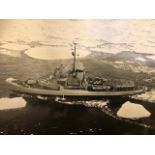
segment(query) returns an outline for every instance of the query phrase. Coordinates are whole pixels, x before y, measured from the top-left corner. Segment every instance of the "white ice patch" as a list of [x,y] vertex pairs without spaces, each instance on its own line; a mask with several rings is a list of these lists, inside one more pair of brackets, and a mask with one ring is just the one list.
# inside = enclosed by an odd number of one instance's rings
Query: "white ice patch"
[[120,61],[115,61],[116,64],[124,64],[124,62]]
[[136,60],[144,62],[146,61],[146,59],[141,57],[137,57],[139,58],[136,58]]
[[150,55],[152,56],[147,56],[147,58],[154,60],[155,60],[155,55]]
[[155,90],[150,90],[152,91],[149,91],[145,93],[137,95],[132,96],[132,98],[143,100],[149,101],[150,102],[154,102],[155,100]]
[[0,51],[1,54],[8,55],[14,57],[20,57],[21,55],[21,51],[25,50],[31,47],[28,47],[30,46],[18,44],[12,43],[6,43],[8,44],[1,45],[0,48],[1,48]]
[[0,47],[5,49],[18,51],[25,50],[29,48],[31,48],[27,45],[18,44],[12,43],[7,43],[9,44],[5,44],[1,46]]
[[14,98],[0,98],[0,110],[6,110],[15,109],[22,108],[26,106],[26,101],[21,97],[16,97]]
[[7,78],[5,81],[5,82],[10,83],[15,80],[17,79],[11,78]]
[[10,51],[6,49],[1,49],[0,52],[0,54],[2,54],[14,57],[20,57],[21,56],[21,52],[19,51]]
[[[31,57],[34,58],[46,60],[62,59],[67,59],[72,58],[71,51],[72,50],[68,47],[51,47],[44,46],[40,47],[32,48],[26,51],[25,54],[26,54]],[[80,49],[76,51],[78,52],[76,53],[80,56],[78,57],[83,57],[89,54],[89,51],[88,50]]]
[[148,117],[150,117],[151,113],[145,109],[142,105],[138,104],[136,104],[132,103],[128,101],[124,103],[121,107],[117,113],[118,118],[119,117],[131,119],[138,119]]

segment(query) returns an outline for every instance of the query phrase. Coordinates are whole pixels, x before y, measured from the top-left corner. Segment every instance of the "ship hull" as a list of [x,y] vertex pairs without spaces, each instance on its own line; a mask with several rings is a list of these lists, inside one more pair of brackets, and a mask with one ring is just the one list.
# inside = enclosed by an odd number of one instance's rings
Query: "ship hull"
[[31,88],[25,87],[21,85],[18,84],[16,79],[11,79],[13,80],[6,80],[6,82],[12,86],[10,89],[15,92],[23,94],[40,95],[44,96],[59,97],[65,96],[66,97],[94,97],[92,98],[99,97],[110,97],[125,96],[129,96],[137,94],[140,94],[145,92],[145,89],[143,88],[134,90],[124,91],[97,91],[79,90],[68,89],[52,90],[47,89]]

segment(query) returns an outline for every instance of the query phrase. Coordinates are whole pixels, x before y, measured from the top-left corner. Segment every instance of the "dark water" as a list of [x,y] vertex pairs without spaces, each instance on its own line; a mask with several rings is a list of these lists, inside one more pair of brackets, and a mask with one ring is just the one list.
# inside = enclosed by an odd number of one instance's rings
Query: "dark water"
[[[106,107],[103,111],[99,109],[91,107],[87,107],[82,105],[73,104],[71,105],[58,103],[51,100],[39,100],[35,98],[27,97],[23,97],[27,102],[26,106],[20,109],[0,111],[0,133],[3,134],[154,134],[155,130],[151,128],[148,128],[142,125],[153,123],[146,120],[132,121],[125,119],[117,119],[115,112],[120,106],[116,106],[109,105],[107,110]],[[112,111],[108,111],[109,107]]]
[[[43,99],[38,99],[32,96],[24,96],[23,98],[26,102],[26,106],[21,108],[6,110],[0,110],[0,134],[64,134],[155,134],[155,104],[147,102],[141,101],[136,101],[132,100],[131,102],[143,105],[151,114],[150,117],[137,120],[123,119],[118,117],[116,114],[124,102],[131,100],[129,99],[122,99],[118,98],[109,101],[108,105],[102,107],[102,102],[104,105],[104,100],[95,100],[89,101],[89,105],[80,103],[88,102],[83,100],[79,101],[73,100],[68,103],[59,103],[50,98],[45,100]],[[51,70],[49,62],[44,63],[39,61],[26,59],[5,57],[0,55],[1,62],[0,63],[0,97],[2,98],[6,97],[11,99],[20,95],[16,94],[12,94],[9,90],[10,86],[5,83],[5,79],[12,77],[21,79],[25,79],[29,77],[35,77],[38,73],[42,74],[49,73]],[[98,106],[94,105],[96,102]]]

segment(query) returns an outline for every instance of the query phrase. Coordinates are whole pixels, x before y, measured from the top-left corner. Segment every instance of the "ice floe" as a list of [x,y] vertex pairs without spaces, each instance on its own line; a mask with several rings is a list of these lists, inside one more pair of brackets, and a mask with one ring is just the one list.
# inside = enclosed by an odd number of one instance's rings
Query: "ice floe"
[[17,97],[13,98],[0,98],[0,110],[8,110],[22,108],[26,106],[26,101],[21,97]]
[[12,50],[19,51],[25,50],[29,48],[31,48],[27,45],[19,44],[13,43],[10,43],[2,45],[0,47],[4,49]]
[[9,77],[11,78],[8,78],[4,81],[8,82],[11,82],[15,80],[16,80],[16,79]]
[[[62,59],[68,59],[72,57],[71,53],[71,49],[68,47],[52,47],[42,46],[40,47],[32,48],[26,51],[25,54],[26,54],[31,57],[34,58],[46,60]],[[80,49],[78,50],[77,51],[77,52],[79,56],[79,57],[83,57],[89,54],[89,51],[84,49]]]
[[71,56],[71,55],[68,48],[60,47],[49,47],[44,46],[40,47],[32,48],[26,51],[25,54],[26,54],[31,57],[34,58],[48,60],[59,59],[63,59],[70,58]]
[[20,57],[21,55],[21,51],[23,51],[30,48],[28,45],[17,44],[13,43],[6,43],[8,44],[4,44],[0,46],[0,54],[8,55],[14,57]]
[[137,57],[139,58],[136,58],[136,60],[144,62],[146,61],[146,59],[141,57]]
[[145,93],[137,95],[132,96],[132,98],[146,101],[151,102],[155,102],[155,90],[150,90],[152,91],[149,91]]
[[150,55],[152,56],[147,56],[147,58],[154,60],[155,60],[155,55]]
[[14,57],[20,57],[21,56],[21,52],[19,51],[10,51],[6,49],[0,49],[0,54],[6,55]]
[[118,111],[117,114],[118,117],[126,118],[131,119],[139,119],[141,118],[150,117],[151,113],[142,106],[142,105],[129,102],[130,101],[128,101],[124,103]]

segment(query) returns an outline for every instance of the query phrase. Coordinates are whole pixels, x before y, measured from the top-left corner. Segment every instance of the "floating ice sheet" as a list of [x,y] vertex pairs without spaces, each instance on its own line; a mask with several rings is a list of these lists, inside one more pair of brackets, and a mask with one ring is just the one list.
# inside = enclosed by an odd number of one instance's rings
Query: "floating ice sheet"
[[26,101],[21,97],[16,97],[14,98],[0,98],[0,110],[6,110],[13,109],[22,108],[26,106]]
[[27,46],[29,45],[25,45],[14,43],[8,43],[6,44],[5,44],[1,46],[0,47],[4,49],[13,50],[18,51],[25,50],[31,47]]
[[[62,59],[67,59],[72,58],[71,51],[72,50],[68,47],[49,47],[44,46],[40,47],[32,48],[26,51],[25,54],[26,54],[31,57],[34,58],[46,60]],[[78,57],[83,57],[89,54],[89,51],[84,49],[78,49],[77,52],[78,53]]]
[[148,117],[150,117],[151,113],[145,109],[142,105],[129,102],[130,101],[128,101],[124,103],[118,111],[117,114],[118,117],[133,119],[138,119]]
[[155,102],[155,90],[150,90],[152,91],[149,91],[145,93],[133,96],[132,98],[138,99],[141,100],[145,100],[149,102]]

